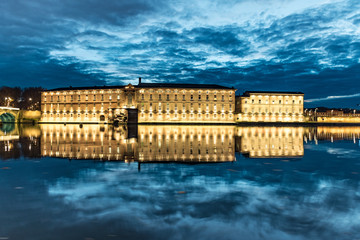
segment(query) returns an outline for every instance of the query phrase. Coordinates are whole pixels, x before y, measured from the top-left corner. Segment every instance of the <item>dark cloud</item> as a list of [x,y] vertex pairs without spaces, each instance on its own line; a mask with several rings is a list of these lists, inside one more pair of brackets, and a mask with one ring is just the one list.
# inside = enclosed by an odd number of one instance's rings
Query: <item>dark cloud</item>
[[[250,48],[250,43],[244,40],[240,40],[237,36],[236,32],[232,29],[223,29],[219,30],[208,28],[194,28],[187,34],[194,37],[195,44],[203,44],[212,46],[215,48],[230,54],[240,56],[246,56]],[[234,30],[239,31],[239,28]]]
[[[304,91],[308,98],[322,98],[333,95],[350,95],[356,93],[359,77],[360,39],[357,32],[360,17],[356,11],[360,6],[360,2],[353,0],[346,0],[320,5],[310,6],[298,11],[290,11],[286,14],[276,15],[276,9],[269,13],[264,10],[255,18],[248,18],[242,21],[231,19],[225,11],[221,18],[216,20],[217,12],[211,12],[214,4],[221,10],[221,6],[230,11],[236,4],[212,3],[206,1],[201,5],[185,1],[174,5],[161,0],[107,1],[90,0],[68,1],[33,0],[0,1],[0,85],[42,86],[48,88],[70,85],[123,84],[142,76],[145,81],[155,81],[219,83],[242,90],[280,90]],[[349,104],[350,100],[338,99],[338,103]]]

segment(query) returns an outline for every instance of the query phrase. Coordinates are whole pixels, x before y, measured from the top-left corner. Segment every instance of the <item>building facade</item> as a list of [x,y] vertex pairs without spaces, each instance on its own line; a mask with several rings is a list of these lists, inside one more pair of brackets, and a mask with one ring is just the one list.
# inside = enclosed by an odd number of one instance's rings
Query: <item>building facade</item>
[[236,97],[236,122],[303,122],[304,120],[303,112],[304,94],[300,92],[283,92],[247,91],[241,96]]
[[225,87],[218,85],[194,84],[173,84],[141,83],[141,79],[137,85],[98,87],[62,88],[42,92],[41,100],[41,109],[42,113],[41,122],[54,123],[112,123],[117,116],[125,114],[130,117],[130,113],[138,115],[136,121],[139,123],[207,123],[233,123],[235,114],[235,93],[236,89]]

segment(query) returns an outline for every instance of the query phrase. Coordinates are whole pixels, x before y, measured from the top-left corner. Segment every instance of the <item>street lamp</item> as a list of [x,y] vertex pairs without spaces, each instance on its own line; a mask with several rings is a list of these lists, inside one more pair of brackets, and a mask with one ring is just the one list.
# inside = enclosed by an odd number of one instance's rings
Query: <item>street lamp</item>
[[33,98],[29,98],[30,104],[30,109],[33,110],[32,99]]
[[10,103],[11,98],[9,97],[5,97],[5,104],[8,108]]

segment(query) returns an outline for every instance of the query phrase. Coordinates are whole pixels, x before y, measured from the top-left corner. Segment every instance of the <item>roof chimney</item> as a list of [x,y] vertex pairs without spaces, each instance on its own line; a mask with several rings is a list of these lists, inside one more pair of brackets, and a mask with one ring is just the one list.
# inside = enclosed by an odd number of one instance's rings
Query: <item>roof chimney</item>
[[140,86],[141,82],[141,77],[139,77],[139,83],[138,83]]

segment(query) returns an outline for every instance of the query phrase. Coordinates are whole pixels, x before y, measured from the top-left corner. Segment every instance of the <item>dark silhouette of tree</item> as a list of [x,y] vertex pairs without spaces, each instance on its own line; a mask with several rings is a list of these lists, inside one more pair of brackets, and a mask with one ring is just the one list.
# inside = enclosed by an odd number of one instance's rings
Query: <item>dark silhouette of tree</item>
[[4,86],[0,88],[0,106],[3,106],[18,107],[22,109],[29,110],[40,110],[41,106],[41,91],[44,89],[40,87],[31,87],[23,89],[19,87],[10,87]]

